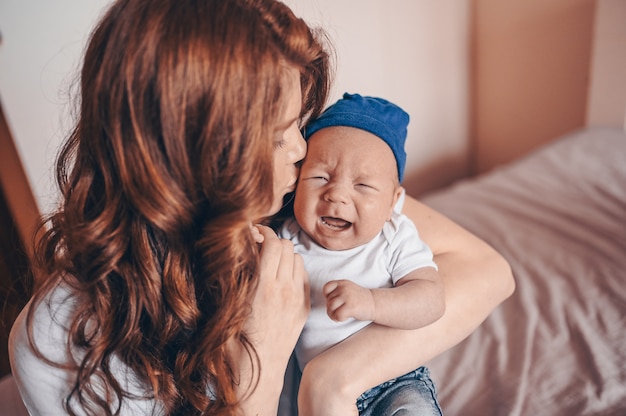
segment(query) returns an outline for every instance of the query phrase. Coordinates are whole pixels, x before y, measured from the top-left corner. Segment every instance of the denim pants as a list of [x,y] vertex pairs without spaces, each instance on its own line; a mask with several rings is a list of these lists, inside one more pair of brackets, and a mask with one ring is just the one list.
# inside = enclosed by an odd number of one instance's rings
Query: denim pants
[[435,386],[426,367],[421,367],[400,377],[383,383],[363,393],[357,400],[357,406],[360,416],[398,416],[402,415],[421,416],[444,415],[437,401]]

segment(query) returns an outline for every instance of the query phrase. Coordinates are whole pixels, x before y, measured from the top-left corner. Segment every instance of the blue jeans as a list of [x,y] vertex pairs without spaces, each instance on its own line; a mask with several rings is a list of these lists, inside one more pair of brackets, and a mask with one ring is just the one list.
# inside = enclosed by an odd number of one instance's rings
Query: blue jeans
[[437,401],[435,386],[426,367],[421,367],[400,377],[383,383],[363,393],[357,400],[357,406],[360,416],[398,416],[402,415],[421,416],[444,415]]

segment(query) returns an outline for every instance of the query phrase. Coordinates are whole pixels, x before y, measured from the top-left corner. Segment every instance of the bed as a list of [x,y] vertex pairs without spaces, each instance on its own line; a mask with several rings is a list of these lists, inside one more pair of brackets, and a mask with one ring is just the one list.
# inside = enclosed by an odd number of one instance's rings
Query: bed
[[507,258],[512,267],[517,286],[514,295],[496,309],[470,337],[451,350],[428,363],[437,386],[444,413],[448,415],[626,415],[626,135],[621,128],[591,127],[567,134],[523,158],[475,178],[464,180],[450,187],[425,196],[422,200],[488,242]]
[[[479,328],[462,343],[427,364],[438,387],[439,398],[446,415],[551,415],[626,415],[626,133],[620,128],[594,127],[577,131],[557,139],[529,155],[512,163],[425,196],[422,200],[485,240],[505,256],[512,266],[517,286],[514,295],[496,309]],[[0,416],[25,414],[11,378],[0,381]]]
[[[496,309],[479,328],[462,343],[427,364],[438,387],[439,398],[446,415],[551,415],[626,415],[626,134],[622,128],[589,127],[561,137],[523,158],[477,177],[463,180],[449,187],[424,196],[422,201],[443,213],[495,247],[511,263],[517,286],[514,295]],[[0,415],[26,415],[10,376],[0,382]]]

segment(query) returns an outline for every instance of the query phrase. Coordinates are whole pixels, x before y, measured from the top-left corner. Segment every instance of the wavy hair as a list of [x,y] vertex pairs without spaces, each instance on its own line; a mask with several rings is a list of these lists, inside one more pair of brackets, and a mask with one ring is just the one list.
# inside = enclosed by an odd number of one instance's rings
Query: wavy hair
[[[80,351],[75,363],[52,363],[75,371],[74,387],[65,402],[67,412],[76,415],[76,406],[88,414],[119,414],[122,401],[130,396],[111,372],[112,358],[118,358],[148,386],[152,397],[164,406],[168,415],[235,414],[238,408],[235,371],[229,364],[228,342],[238,342],[247,352],[259,372],[257,356],[244,330],[256,286],[259,256],[247,224],[267,214],[272,200],[272,136],[288,93],[285,89],[286,67],[299,69],[303,96],[302,120],[318,115],[325,105],[330,83],[330,58],[323,34],[313,31],[283,4],[272,0],[118,0],[109,8],[90,37],[80,77],[80,97],[77,124],[58,155],[56,171],[62,199],[58,210],[42,220],[40,242],[36,250],[38,276],[44,276],[33,301],[39,302],[58,285],[67,285],[78,300],[68,327],[68,352]],[[31,345],[33,341],[33,307],[28,319]]]

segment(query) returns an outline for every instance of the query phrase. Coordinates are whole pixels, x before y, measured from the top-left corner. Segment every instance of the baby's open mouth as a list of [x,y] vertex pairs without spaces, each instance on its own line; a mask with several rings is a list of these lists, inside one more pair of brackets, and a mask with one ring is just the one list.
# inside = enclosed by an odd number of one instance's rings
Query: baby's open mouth
[[328,217],[322,217],[321,219],[323,224],[329,227],[329,228],[339,230],[348,228],[353,224],[340,218]]

